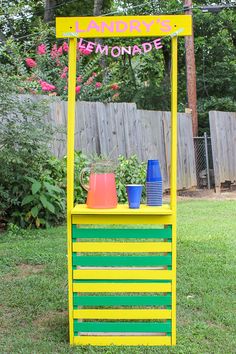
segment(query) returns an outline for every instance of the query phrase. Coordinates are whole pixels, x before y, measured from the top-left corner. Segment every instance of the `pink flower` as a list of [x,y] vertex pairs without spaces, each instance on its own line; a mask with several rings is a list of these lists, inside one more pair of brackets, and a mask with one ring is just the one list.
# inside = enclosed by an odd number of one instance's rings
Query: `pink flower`
[[80,94],[81,86],[76,86],[76,91],[77,95],[79,92]]
[[42,55],[46,54],[46,45],[44,44],[42,44],[38,46],[37,50],[37,54]]
[[95,88],[99,88],[103,85],[102,84],[101,82],[96,82],[95,86],[97,87]]
[[97,73],[95,72],[93,72],[92,76],[95,77],[97,76]]
[[65,73],[68,72],[68,67],[66,65],[63,69],[64,74]]
[[64,71],[60,76],[62,79],[63,77],[63,79],[67,77],[67,75]]
[[77,77],[77,80],[80,84],[82,81],[82,76],[80,75]]
[[118,90],[119,88],[118,84],[115,83],[111,85],[111,89],[114,90]]
[[37,65],[36,61],[30,58],[26,58],[25,61],[27,66],[31,68],[38,66]]
[[65,92],[68,88],[66,85],[64,88]]
[[40,86],[41,84],[42,91],[52,91],[56,89],[56,88],[55,86],[50,84],[45,81],[41,80],[39,80]]
[[64,52],[68,52],[69,48],[68,44],[66,43],[68,42],[64,42],[62,46]]
[[57,51],[57,52],[60,57],[63,53],[63,50],[62,46],[60,46]]
[[112,96],[112,100],[117,100],[119,97],[119,93],[117,93]]
[[52,59],[56,59],[58,56],[57,50],[57,46],[58,45],[54,44],[50,53],[50,54],[52,58]]
[[80,53],[84,55],[90,55],[91,53],[91,51],[83,48],[79,48]]
[[94,78],[92,75],[85,83],[85,85],[89,85],[93,83]]

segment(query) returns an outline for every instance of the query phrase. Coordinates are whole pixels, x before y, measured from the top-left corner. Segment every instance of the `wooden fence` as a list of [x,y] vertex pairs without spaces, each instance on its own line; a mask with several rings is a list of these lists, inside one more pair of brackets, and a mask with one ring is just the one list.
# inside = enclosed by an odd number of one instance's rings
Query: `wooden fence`
[[233,184],[236,180],[236,112],[230,112],[210,111],[209,116],[212,147],[213,161],[215,180],[215,185],[218,189],[224,181],[229,181]]
[[[146,161],[157,157],[160,161],[163,176],[164,188],[169,189],[170,169],[170,112],[164,112],[137,110],[136,105],[131,103],[115,103],[105,104],[97,102],[77,102],[76,107],[76,123],[75,149],[83,151],[86,154],[101,154],[109,157],[115,159],[120,155],[124,155],[128,157],[136,153],[141,161]],[[180,113],[178,117],[179,128],[178,129],[179,142],[178,147],[178,189],[186,188],[187,189],[196,186],[196,175],[191,115]],[[60,128],[65,128],[67,119],[67,102],[56,100],[50,104],[50,111],[48,120]],[[66,138],[65,133],[59,132],[56,137],[53,146],[53,152],[56,156],[60,157],[66,154]]]

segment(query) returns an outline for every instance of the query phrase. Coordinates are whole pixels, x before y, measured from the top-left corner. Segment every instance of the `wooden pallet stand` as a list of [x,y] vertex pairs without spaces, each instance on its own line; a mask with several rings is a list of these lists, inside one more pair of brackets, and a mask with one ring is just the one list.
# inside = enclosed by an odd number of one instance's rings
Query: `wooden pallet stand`
[[[177,173],[177,36],[191,35],[192,31],[191,16],[185,15],[169,16],[104,17],[57,18],[56,23],[57,38],[69,38],[68,118],[67,143],[67,220],[69,323],[70,345],[86,345],[107,346],[111,345],[136,346],[163,346],[176,344],[176,195]],[[129,209],[127,205],[119,205],[114,209],[90,209],[85,205],[74,205],[74,152],[76,64],[77,40],[80,35],[84,38],[113,37],[170,36],[172,52],[171,98],[171,129],[170,204],[159,207],[150,207],[143,205],[138,209]],[[111,34],[108,30],[117,20],[127,24],[127,30]],[[167,32],[156,26],[148,32],[143,25],[144,21],[157,24],[164,23],[169,25]],[[100,25],[105,23],[106,27],[102,33],[96,32],[96,28],[89,30],[91,21]],[[141,24],[139,30],[135,32],[129,26],[134,21]],[[83,29],[83,33],[78,33],[78,28]]]

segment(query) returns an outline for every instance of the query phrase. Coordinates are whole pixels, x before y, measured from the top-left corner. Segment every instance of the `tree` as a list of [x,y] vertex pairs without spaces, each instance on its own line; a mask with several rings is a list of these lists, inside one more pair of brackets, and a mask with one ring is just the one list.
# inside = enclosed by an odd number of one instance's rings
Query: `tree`
[[44,20],[45,22],[49,22],[53,20],[55,15],[56,7],[57,4],[57,0],[46,0],[45,3],[44,16]]

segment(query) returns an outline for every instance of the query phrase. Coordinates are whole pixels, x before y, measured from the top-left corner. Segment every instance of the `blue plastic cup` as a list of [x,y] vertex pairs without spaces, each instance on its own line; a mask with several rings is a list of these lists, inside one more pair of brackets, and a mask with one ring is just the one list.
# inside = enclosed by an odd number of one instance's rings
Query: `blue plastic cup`
[[141,185],[133,184],[129,184],[131,185],[127,185],[126,187],[128,198],[129,208],[136,209],[138,209],[140,206],[142,192],[143,186]]
[[160,169],[160,165],[158,160],[148,160],[147,169],[146,181],[149,182],[153,182],[162,181],[161,171]]

